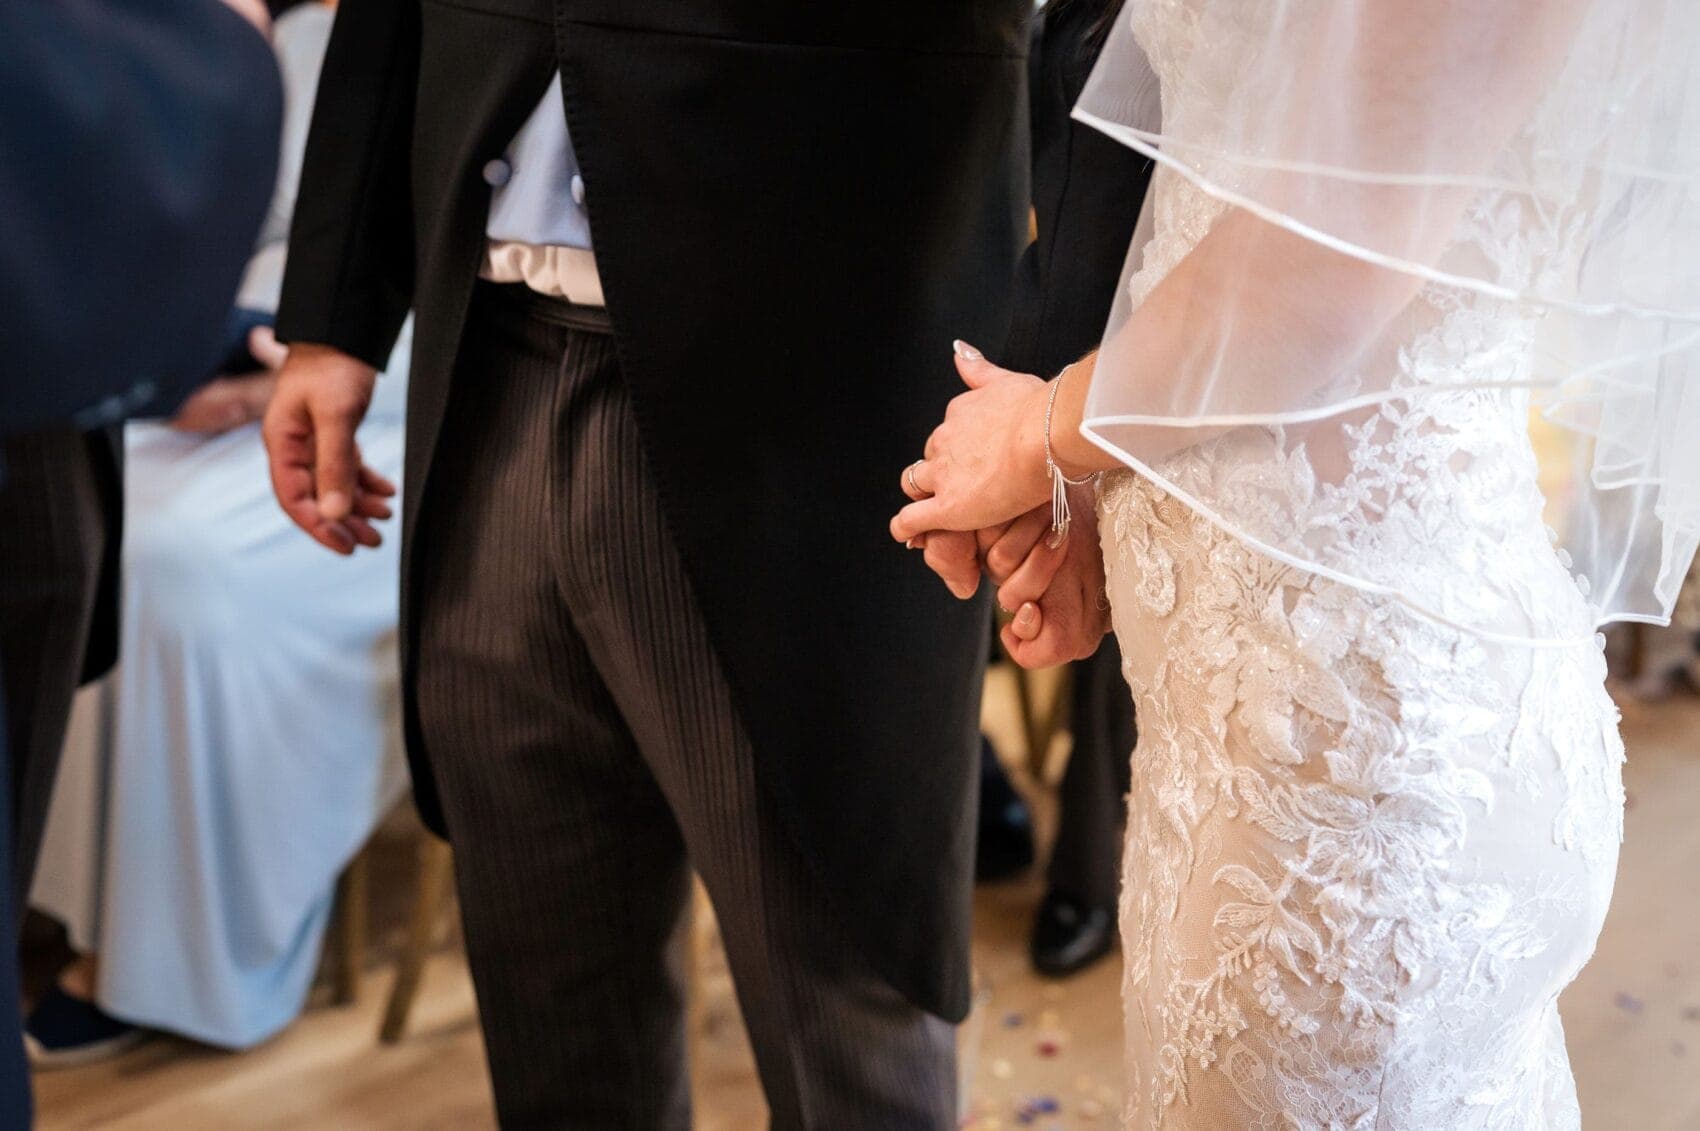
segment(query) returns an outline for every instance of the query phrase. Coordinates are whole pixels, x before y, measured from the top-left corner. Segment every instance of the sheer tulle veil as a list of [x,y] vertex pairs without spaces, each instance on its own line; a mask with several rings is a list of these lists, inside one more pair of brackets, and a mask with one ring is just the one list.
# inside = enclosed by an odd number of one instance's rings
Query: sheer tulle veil
[[[1539,479],[1559,561],[1571,569],[1593,620],[1667,621],[1700,535],[1700,2],[1662,0],[1129,0],[1117,17],[1075,116],[1159,162],[1088,396],[1085,434],[1245,541],[1290,563],[1398,597],[1472,629],[1470,613],[1438,608],[1363,544],[1397,508],[1399,491],[1436,471],[1421,437],[1473,428],[1468,412],[1509,413],[1542,435],[1526,454],[1565,452]],[[1164,475],[1174,453],[1242,428],[1262,429],[1315,480],[1305,513],[1243,484],[1185,491]],[[1157,306],[1185,339],[1155,370],[1147,349]],[[1318,526],[1317,510],[1352,516]]]

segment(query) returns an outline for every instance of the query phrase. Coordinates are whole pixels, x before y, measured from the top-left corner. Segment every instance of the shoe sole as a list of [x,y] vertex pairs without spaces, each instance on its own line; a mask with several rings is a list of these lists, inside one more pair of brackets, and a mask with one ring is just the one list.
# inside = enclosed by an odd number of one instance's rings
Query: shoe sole
[[149,1030],[137,1029],[111,1038],[61,1050],[49,1050],[30,1034],[25,1033],[24,1042],[30,1064],[35,1070],[48,1071],[75,1068],[118,1057],[150,1039],[153,1035]]

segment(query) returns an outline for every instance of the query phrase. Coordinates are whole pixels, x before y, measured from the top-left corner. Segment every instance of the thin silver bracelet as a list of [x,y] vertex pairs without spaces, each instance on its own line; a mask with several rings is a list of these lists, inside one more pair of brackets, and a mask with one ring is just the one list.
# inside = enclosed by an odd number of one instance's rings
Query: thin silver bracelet
[[1048,546],[1052,549],[1059,547],[1067,538],[1071,521],[1071,513],[1067,490],[1069,486],[1082,486],[1098,479],[1096,471],[1072,480],[1064,474],[1054,459],[1051,437],[1051,429],[1055,401],[1064,378],[1077,362],[1064,368],[1051,383],[1044,420],[1044,452],[1047,471],[1051,479],[1053,516]]

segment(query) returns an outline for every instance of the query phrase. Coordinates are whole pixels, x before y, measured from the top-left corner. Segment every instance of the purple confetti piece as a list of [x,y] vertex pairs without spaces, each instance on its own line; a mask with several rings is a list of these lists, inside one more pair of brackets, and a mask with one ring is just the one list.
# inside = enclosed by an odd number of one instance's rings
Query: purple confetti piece
[[1700,1022],[1700,1007],[1690,1006],[1685,1008],[1682,1013],[1682,1017],[1684,1021],[1693,1022]]
[[1619,1009],[1634,1015],[1640,1015],[1644,1008],[1644,1001],[1626,992],[1620,991],[1615,996],[1614,1003]]
[[1003,1026],[1008,1029],[1019,1028],[1023,1023],[1024,1019],[1022,1014],[1012,1012],[1004,1016],[1002,1020]]

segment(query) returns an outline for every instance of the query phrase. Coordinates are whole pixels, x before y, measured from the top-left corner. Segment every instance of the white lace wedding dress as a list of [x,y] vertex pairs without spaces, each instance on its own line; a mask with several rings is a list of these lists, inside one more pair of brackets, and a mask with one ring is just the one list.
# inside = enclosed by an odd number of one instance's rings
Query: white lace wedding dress
[[[1514,387],[1541,312],[1527,305],[1433,282],[1423,287],[1382,361],[1390,388],[1423,388],[1423,395],[1362,407],[1338,422],[1327,469],[1316,447],[1276,425],[1238,428],[1154,464],[1155,477],[1120,471],[1104,478],[1098,510],[1114,621],[1138,715],[1121,913],[1126,963],[1127,1127],[1144,1129],[1567,1129],[1580,1123],[1556,1002],[1592,952],[1609,900],[1622,828],[1621,745],[1591,608],[1545,526],[1529,429],[1529,390]],[[1198,242],[1225,205],[1187,178],[1162,168],[1154,188],[1153,240],[1129,285],[1135,303]],[[1468,212],[1457,240],[1486,262],[1536,259],[1530,243],[1569,237],[1495,208]],[[1141,38],[1163,80],[1190,28],[1183,4],[1148,4]],[[1321,572],[1263,554],[1177,494],[1301,551]],[[1399,597],[1331,576],[1397,580]]]
[[[1130,472],[1105,486],[1099,508],[1115,625],[1141,728],[1132,773],[1121,914],[1126,959],[1127,1127],[1200,1129],[1560,1129],[1580,1126],[1556,1000],[1592,952],[1612,888],[1622,810],[1621,749],[1597,647],[1544,648],[1484,643],[1361,590],[1294,569],[1253,551]],[[1433,535],[1393,544],[1442,585],[1465,569],[1507,569],[1532,602],[1575,603],[1575,589],[1561,569],[1540,577],[1534,554],[1494,553],[1498,531],[1420,509]],[[1235,437],[1175,460],[1165,471],[1182,480],[1251,475],[1304,492],[1303,472],[1268,457],[1255,437]],[[1505,436],[1506,461],[1534,464]]]

